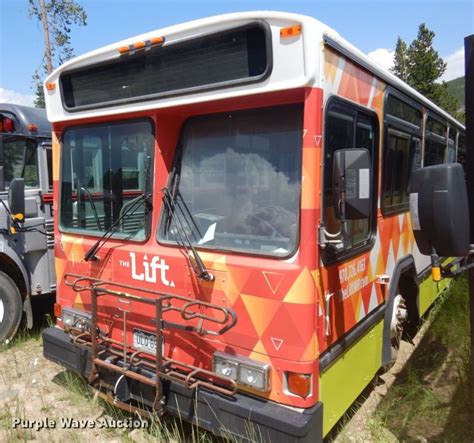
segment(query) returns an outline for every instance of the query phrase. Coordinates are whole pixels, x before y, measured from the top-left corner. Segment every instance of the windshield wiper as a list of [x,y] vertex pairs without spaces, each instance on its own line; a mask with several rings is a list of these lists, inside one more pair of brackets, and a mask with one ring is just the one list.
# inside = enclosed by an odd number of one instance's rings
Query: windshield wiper
[[[177,191],[174,197],[167,186],[162,189],[163,195],[163,200],[167,210],[169,219],[168,229],[171,229],[171,220],[174,219],[177,232],[179,238],[179,242],[186,251],[192,267],[198,278],[208,281],[213,281],[215,277],[208,271],[194,246],[187,233],[184,224],[186,224],[189,230],[193,233],[193,225],[196,230],[197,226],[187,206],[182,197],[178,197],[180,191]],[[190,252],[193,254],[191,259]]]
[[91,260],[98,261],[96,254],[102,247],[111,237],[117,230],[120,226],[120,223],[135,212],[143,203],[146,204],[151,197],[151,194],[145,193],[135,199],[130,205],[115,221],[104,233],[90,249],[85,253],[84,258],[85,261],[89,261]]

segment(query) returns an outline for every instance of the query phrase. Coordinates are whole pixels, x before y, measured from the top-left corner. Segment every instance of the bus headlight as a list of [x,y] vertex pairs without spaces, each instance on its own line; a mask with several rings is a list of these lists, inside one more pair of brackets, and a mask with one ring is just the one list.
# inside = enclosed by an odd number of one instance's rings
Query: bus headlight
[[90,331],[91,321],[91,314],[74,308],[70,308],[64,307],[62,310],[61,317],[66,331],[72,328],[79,329],[83,331]]
[[218,374],[228,377],[234,380],[238,383],[262,391],[268,391],[269,387],[269,365],[265,364],[243,357],[217,352],[213,356],[213,371]]

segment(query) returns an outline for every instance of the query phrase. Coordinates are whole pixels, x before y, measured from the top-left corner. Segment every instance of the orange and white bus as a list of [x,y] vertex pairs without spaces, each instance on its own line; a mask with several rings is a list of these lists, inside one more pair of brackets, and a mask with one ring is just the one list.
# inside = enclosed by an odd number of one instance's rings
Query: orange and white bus
[[113,44],[68,61],[45,80],[46,109],[53,126],[57,303],[57,325],[43,332],[45,356],[85,376],[102,397],[129,411],[146,410],[176,415],[218,434],[277,441],[320,441],[332,428],[377,372],[394,361],[403,331],[410,334],[447,283],[430,279],[430,258],[421,255],[415,243],[409,211],[409,172],[423,166],[453,162],[465,148],[464,126],[362,53],[329,27],[310,17],[280,12],[252,12],[223,15],[172,26]]

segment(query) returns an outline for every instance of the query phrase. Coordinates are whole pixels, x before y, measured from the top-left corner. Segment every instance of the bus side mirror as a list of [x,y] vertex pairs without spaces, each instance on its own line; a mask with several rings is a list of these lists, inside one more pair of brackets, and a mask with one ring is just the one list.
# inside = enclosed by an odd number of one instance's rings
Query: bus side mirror
[[425,255],[431,255],[434,249],[439,256],[452,257],[461,257],[469,254],[469,209],[466,184],[462,166],[458,163],[450,163],[421,168],[414,171],[411,176],[410,185],[410,211],[413,231],[417,245],[421,253]]
[[9,188],[8,200],[9,204],[9,208],[13,218],[14,218],[18,221],[23,221],[24,216],[25,212],[25,201],[24,178],[14,178],[11,182]]
[[372,179],[370,155],[368,149],[341,149],[334,152],[333,173],[333,187],[334,205],[336,216],[343,221],[347,220],[368,218],[371,213],[372,203],[371,194]]

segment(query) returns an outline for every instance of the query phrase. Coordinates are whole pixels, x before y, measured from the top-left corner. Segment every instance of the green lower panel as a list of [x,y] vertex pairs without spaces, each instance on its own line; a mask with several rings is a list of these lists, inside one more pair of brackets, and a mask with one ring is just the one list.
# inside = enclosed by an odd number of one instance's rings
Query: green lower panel
[[437,285],[432,279],[430,273],[429,276],[422,281],[419,286],[419,308],[421,317],[426,312],[435,299],[437,295]]
[[447,278],[443,278],[440,282],[433,282],[431,275],[430,273],[419,285],[419,304],[420,316],[423,316],[427,310],[441,293],[448,289],[451,279]]
[[382,320],[359,340],[320,376],[320,399],[323,403],[323,435],[325,436],[343,415],[357,397],[370,382],[381,366],[383,322]]

